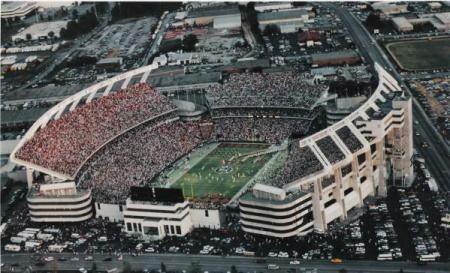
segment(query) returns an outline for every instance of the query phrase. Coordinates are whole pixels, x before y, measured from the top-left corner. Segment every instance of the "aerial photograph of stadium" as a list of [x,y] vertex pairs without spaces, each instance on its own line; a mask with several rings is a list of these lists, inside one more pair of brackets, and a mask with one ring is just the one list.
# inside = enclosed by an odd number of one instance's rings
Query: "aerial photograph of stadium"
[[1,211],[0,272],[161,273],[313,273],[450,272],[450,2],[444,1],[128,1],[1,1],[0,91]]

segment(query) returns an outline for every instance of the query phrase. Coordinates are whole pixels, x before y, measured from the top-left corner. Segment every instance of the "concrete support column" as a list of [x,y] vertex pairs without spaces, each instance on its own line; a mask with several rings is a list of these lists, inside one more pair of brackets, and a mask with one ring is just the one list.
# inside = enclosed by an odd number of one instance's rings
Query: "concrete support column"
[[325,223],[324,210],[320,207],[322,207],[321,202],[321,194],[319,183],[321,183],[317,180],[313,183],[314,191],[312,197],[314,225],[314,228],[319,231],[324,232],[325,232],[327,228]]
[[34,179],[33,173],[34,173],[33,169],[30,168],[26,168],[26,176],[28,189],[29,191],[32,187]]

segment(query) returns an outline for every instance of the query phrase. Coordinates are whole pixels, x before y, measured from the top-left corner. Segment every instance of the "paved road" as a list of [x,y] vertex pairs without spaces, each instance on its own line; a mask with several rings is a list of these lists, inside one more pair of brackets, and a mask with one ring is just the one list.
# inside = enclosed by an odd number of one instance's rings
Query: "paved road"
[[98,26],[88,33],[81,36],[73,40],[71,46],[70,44],[70,49],[62,51],[57,52],[51,55],[51,59],[47,61],[50,64],[46,68],[33,78],[27,83],[22,86],[9,92],[14,92],[17,90],[23,90],[37,83],[46,77],[54,70],[56,66],[60,64],[77,50],[79,49],[80,45],[84,43],[101,31],[106,27],[110,19],[110,14],[109,10],[104,13],[109,15],[107,16],[99,17],[100,22]]
[[162,21],[160,29],[158,33],[157,33],[149,51],[145,57],[143,59],[142,66],[145,66],[149,64],[149,61],[153,55],[157,53],[162,40],[162,37],[165,33],[167,29],[169,22],[172,21],[175,16],[175,12],[171,12],[173,13],[168,13]]
[[[346,261],[339,265],[332,264],[328,261],[301,261],[301,265],[290,265],[289,262],[293,259],[267,258],[265,263],[256,263],[255,258],[238,256],[231,256],[223,257],[219,256],[156,254],[148,254],[134,257],[130,256],[124,256],[124,260],[128,261],[134,269],[160,269],[160,262],[164,262],[168,270],[188,270],[192,262],[197,262],[203,271],[214,272],[225,272],[230,271],[231,266],[235,265],[239,271],[246,272],[267,272],[267,264],[278,264],[281,270],[269,270],[272,272],[285,272],[290,268],[295,268],[299,272],[316,268],[320,272],[336,272],[344,267],[349,272],[397,272],[402,269],[406,272],[416,273],[431,272],[440,273],[449,272],[450,268],[450,263],[435,263],[424,266],[419,266],[415,263],[409,262],[388,262],[366,261]],[[30,262],[30,254],[6,254],[2,256],[2,261],[5,265],[1,272],[11,272],[11,263],[20,263],[19,267],[15,268],[14,272],[19,272],[31,264],[32,270],[39,269],[77,269],[81,267],[88,269],[92,268],[92,262],[84,261],[81,256],[79,261],[48,262],[44,267],[38,267]],[[122,268],[123,261],[103,261],[106,255],[93,255],[98,269],[103,269]],[[69,259],[73,256],[69,254],[54,254],[53,257],[57,258],[63,256]]]
[[414,126],[423,136],[419,139],[414,139],[416,147],[420,146],[422,140],[428,141],[430,147],[427,149],[418,148],[422,151],[432,175],[436,180],[441,189],[447,191],[450,186],[450,155],[449,148],[442,137],[434,127],[428,117],[403,81],[402,76],[397,72],[395,67],[384,52],[365,28],[359,20],[346,10],[333,4],[328,4],[329,7],[335,8],[336,12],[344,22],[353,38],[360,51],[367,59],[378,63],[390,72],[413,98],[413,116],[416,123]]

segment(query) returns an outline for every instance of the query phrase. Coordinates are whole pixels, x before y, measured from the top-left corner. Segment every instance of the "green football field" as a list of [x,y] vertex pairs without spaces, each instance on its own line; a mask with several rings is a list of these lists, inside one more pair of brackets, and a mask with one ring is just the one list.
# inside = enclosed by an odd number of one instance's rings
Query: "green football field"
[[386,47],[393,58],[402,69],[407,70],[430,70],[435,69],[450,68],[450,38],[438,38],[440,39],[424,40],[415,40],[395,42],[387,44]]
[[186,173],[171,186],[173,188],[181,188],[186,197],[203,197],[213,193],[219,193],[226,197],[231,198],[259,171],[272,156],[269,154],[252,157],[245,159],[246,154],[263,150],[269,147],[268,145],[258,144],[240,144],[222,143],[207,155],[198,163],[190,168]]

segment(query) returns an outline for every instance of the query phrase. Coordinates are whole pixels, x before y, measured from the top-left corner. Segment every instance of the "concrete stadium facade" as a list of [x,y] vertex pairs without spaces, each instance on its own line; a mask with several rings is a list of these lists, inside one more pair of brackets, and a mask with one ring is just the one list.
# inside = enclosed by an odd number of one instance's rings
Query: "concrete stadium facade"
[[[327,128],[298,142],[299,147],[309,146],[324,167],[321,171],[291,182],[282,187],[287,192],[306,192],[311,195],[311,209],[313,216],[313,225],[316,230],[323,231],[327,230],[327,225],[337,219],[345,219],[349,210],[362,205],[365,198],[370,195],[384,195],[386,191],[386,180],[389,176],[388,171],[392,170],[392,179],[402,184],[409,184],[413,177],[412,168],[410,162],[412,155],[412,126],[411,99],[403,97],[400,85],[377,63],[375,67],[378,74],[379,82],[377,89],[369,99],[355,111],[342,120]],[[27,132],[12,153],[10,158],[13,162],[26,167],[29,190],[33,187],[34,172],[44,173],[56,180],[69,181],[74,181],[75,177],[68,176],[19,159],[14,154],[40,129],[45,127],[49,121],[58,119],[65,113],[73,110],[81,103],[89,103],[95,98],[106,96],[110,93],[140,82],[146,82],[152,70],[158,68],[157,64],[153,64],[124,73],[93,85],[64,100],[52,108],[37,120]],[[331,137],[345,156],[343,160],[331,163],[318,146],[316,142],[325,137]],[[116,221],[122,221],[124,217],[120,204],[103,204],[95,203],[96,216],[107,217]],[[356,151],[351,151],[336,132],[343,127],[347,127],[364,146]],[[248,228],[242,227],[245,231],[275,236],[269,232],[258,232],[258,225],[247,224]],[[302,228],[293,232],[277,234],[282,237],[305,234],[306,229]],[[209,225],[216,228],[220,226],[213,220]],[[325,183],[333,176],[332,183]],[[342,169],[351,170],[342,174]],[[307,231],[312,230],[308,224]],[[334,199],[333,205],[329,202]],[[198,223],[202,221],[193,221]]]
[[[315,134],[300,140],[298,144],[301,147],[309,146],[323,166],[322,170],[284,185],[282,190],[295,193],[299,191],[311,194],[314,223],[314,230],[321,232],[326,231],[329,224],[337,219],[345,220],[350,210],[363,205],[364,199],[371,195],[386,195],[388,178],[400,185],[409,185],[413,179],[413,171],[411,160],[413,153],[412,122],[412,107],[411,98],[406,97],[395,79],[391,76],[380,66],[376,64],[379,81],[378,86],[372,96],[354,112],[335,124]],[[303,234],[299,229],[296,234],[292,229],[304,220],[297,215],[298,221],[292,222],[287,232],[279,232],[279,220],[271,225],[247,222],[242,220],[243,230],[252,233],[280,237],[287,237]],[[345,157],[341,160],[332,163],[316,143],[326,137],[331,137]],[[351,151],[337,132],[344,127],[349,128],[353,135],[363,144],[361,148]],[[263,198],[255,198],[251,204],[258,206],[260,211],[273,211],[277,207]],[[247,218],[246,201],[240,202],[245,206],[240,209],[241,217]],[[274,215],[281,220],[286,212],[280,211]]]

